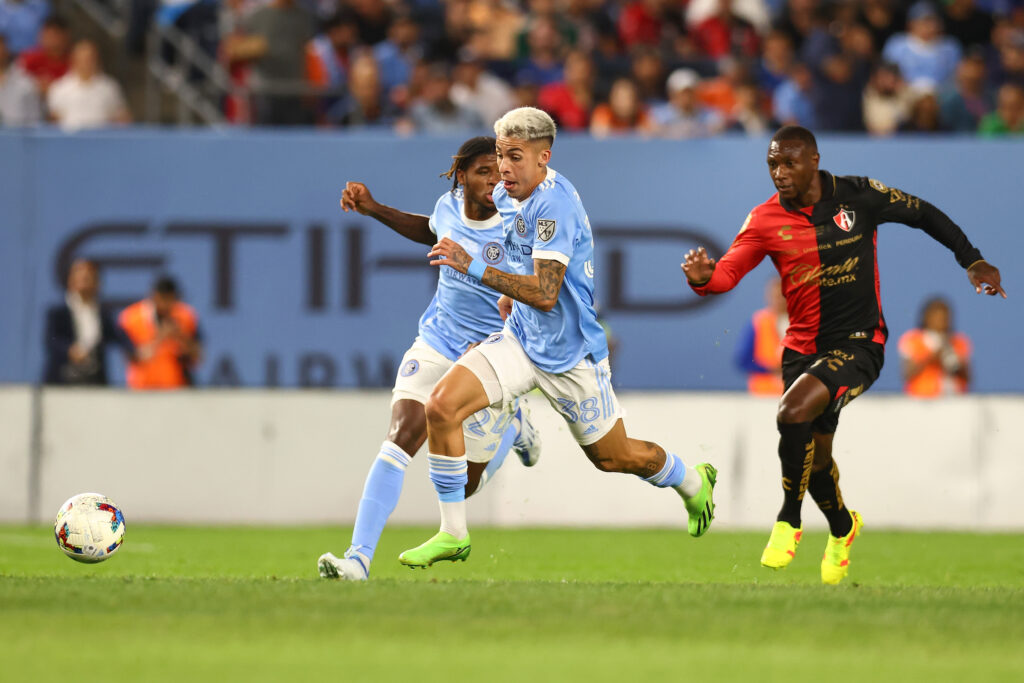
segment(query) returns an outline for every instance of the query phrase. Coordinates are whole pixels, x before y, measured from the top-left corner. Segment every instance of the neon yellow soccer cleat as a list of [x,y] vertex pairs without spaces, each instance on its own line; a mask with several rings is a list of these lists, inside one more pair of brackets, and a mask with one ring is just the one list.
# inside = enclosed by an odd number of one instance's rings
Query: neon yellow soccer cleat
[[847,576],[849,569],[849,563],[850,549],[855,539],[861,532],[863,528],[863,522],[859,513],[851,510],[852,528],[848,534],[840,539],[829,535],[821,565],[821,575],[823,583],[831,585],[839,584]]
[[700,463],[694,469],[701,475],[702,485],[700,492],[696,495],[689,499],[684,498],[684,504],[688,513],[688,533],[694,537],[700,537],[708,530],[714,517],[713,490],[717,481],[717,469],[707,463]]
[[399,561],[410,568],[426,568],[439,561],[464,561],[469,557],[471,549],[469,533],[460,540],[445,532],[439,532],[423,544],[400,554]]
[[777,569],[785,568],[795,556],[796,550],[802,537],[802,528],[794,528],[788,522],[777,521],[774,526],[768,543],[763,552],[761,559],[762,566]]

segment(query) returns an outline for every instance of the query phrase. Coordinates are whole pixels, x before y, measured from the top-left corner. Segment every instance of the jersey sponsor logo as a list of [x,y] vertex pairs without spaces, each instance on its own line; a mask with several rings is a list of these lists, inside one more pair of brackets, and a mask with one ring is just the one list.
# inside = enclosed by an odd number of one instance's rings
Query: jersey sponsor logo
[[827,287],[856,282],[856,275],[855,271],[860,259],[860,256],[848,258],[844,263],[824,267],[820,265],[815,266],[805,263],[799,263],[794,266],[789,275],[791,284],[797,286],[808,284],[818,286]]
[[853,228],[855,219],[855,212],[848,210],[842,209],[832,218],[838,228],[844,231],[848,232]]
[[527,227],[526,223],[521,214],[517,214],[515,221],[515,229],[517,234],[521,236],[525,236],[527,232]]
[[417,360],[413,359],[404,364],[401,369],[400,374],[403,377],[409,377],[417,372],[420,366]]
[[482,343],[487,344],[491,344],[499,342],[503,337],[503,333],[493,333]]
[[485,244],[482,251],[483,258],[489,265],[494,265],[499,263],[504,259],[505,251],[501,244],[497,242],[490,242]]
[[556,230],[556,221],[551,219],[538,219],[537,224],[537,235],[540,240],[546,242],[550,241],[554,237]]

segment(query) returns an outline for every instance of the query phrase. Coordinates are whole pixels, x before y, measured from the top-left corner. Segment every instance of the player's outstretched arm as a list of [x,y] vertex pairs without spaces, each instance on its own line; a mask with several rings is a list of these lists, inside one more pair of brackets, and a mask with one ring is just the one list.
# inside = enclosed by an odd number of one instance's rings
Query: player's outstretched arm
[[451,267],[459,272],[478,278],[483,284],[515,300],[543,311],[551,311],[556,305],[567,266],[557,261],[545,259],[534,259],[534,275],[517,275],[504,272],[476,261],[457,243],[446,237],[435,245],[428,255],[431,259],[430,265]]
[[366,186],[362,183],[349,181],[343,191],[339,206],[346,212],[354,211],[377,220],[408,239],[427,245],[433,245],[436,238],[429,225],[429,218],[423,215],[407,213],[379,203],[374,198]]

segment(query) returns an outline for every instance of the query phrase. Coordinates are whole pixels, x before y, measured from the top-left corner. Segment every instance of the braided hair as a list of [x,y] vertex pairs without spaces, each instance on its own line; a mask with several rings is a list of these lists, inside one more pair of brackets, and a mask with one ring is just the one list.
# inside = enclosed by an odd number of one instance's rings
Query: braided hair
[[460,147],[456,155],[454,155],[452,164],[448,171],[440,174],[440,176],[452,179],[452,191],[454,192],[458,187],[457,173],[468,169],[473,160],[482,155],[495,155],[496,141],[495,137],[479,136],[465,141]]

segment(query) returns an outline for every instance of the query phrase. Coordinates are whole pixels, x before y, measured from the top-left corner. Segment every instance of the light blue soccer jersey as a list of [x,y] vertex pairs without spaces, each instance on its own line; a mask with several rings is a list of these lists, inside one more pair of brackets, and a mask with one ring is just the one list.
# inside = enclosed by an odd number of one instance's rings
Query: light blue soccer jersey
[[608,355],[607,340],[594,308],[594,247],[591,226],[577,191],[567,179],[549,168],[545,179],[523,203],[508,196],[502,184],[496,186],[492,194],[503,223],[505,248],[510,272],[516,274],[532,274],[534,258],[554,260],[567,266],[564,280],[555,308],[548,313],[516,301],[507,325],[536,366],[549,373],[566,372],[588,356],[597,363]]
[[[436,293],[419,321],[419,338],[450,360],[455,360],[465,352],[469,344],[482,341],[490,334],[501,330],[504,324],[497,309],[498,292],[481,284],[478,280],[448,267],[440,267]],[[488,265],[507,271],[502,223],[499,213],[485,221],[472,221],[464,215],[464,197],[461,188],[439,198],[429,219],[429,227],[440,239],[446,236],[458,243],[475,259],[481,259]]]

